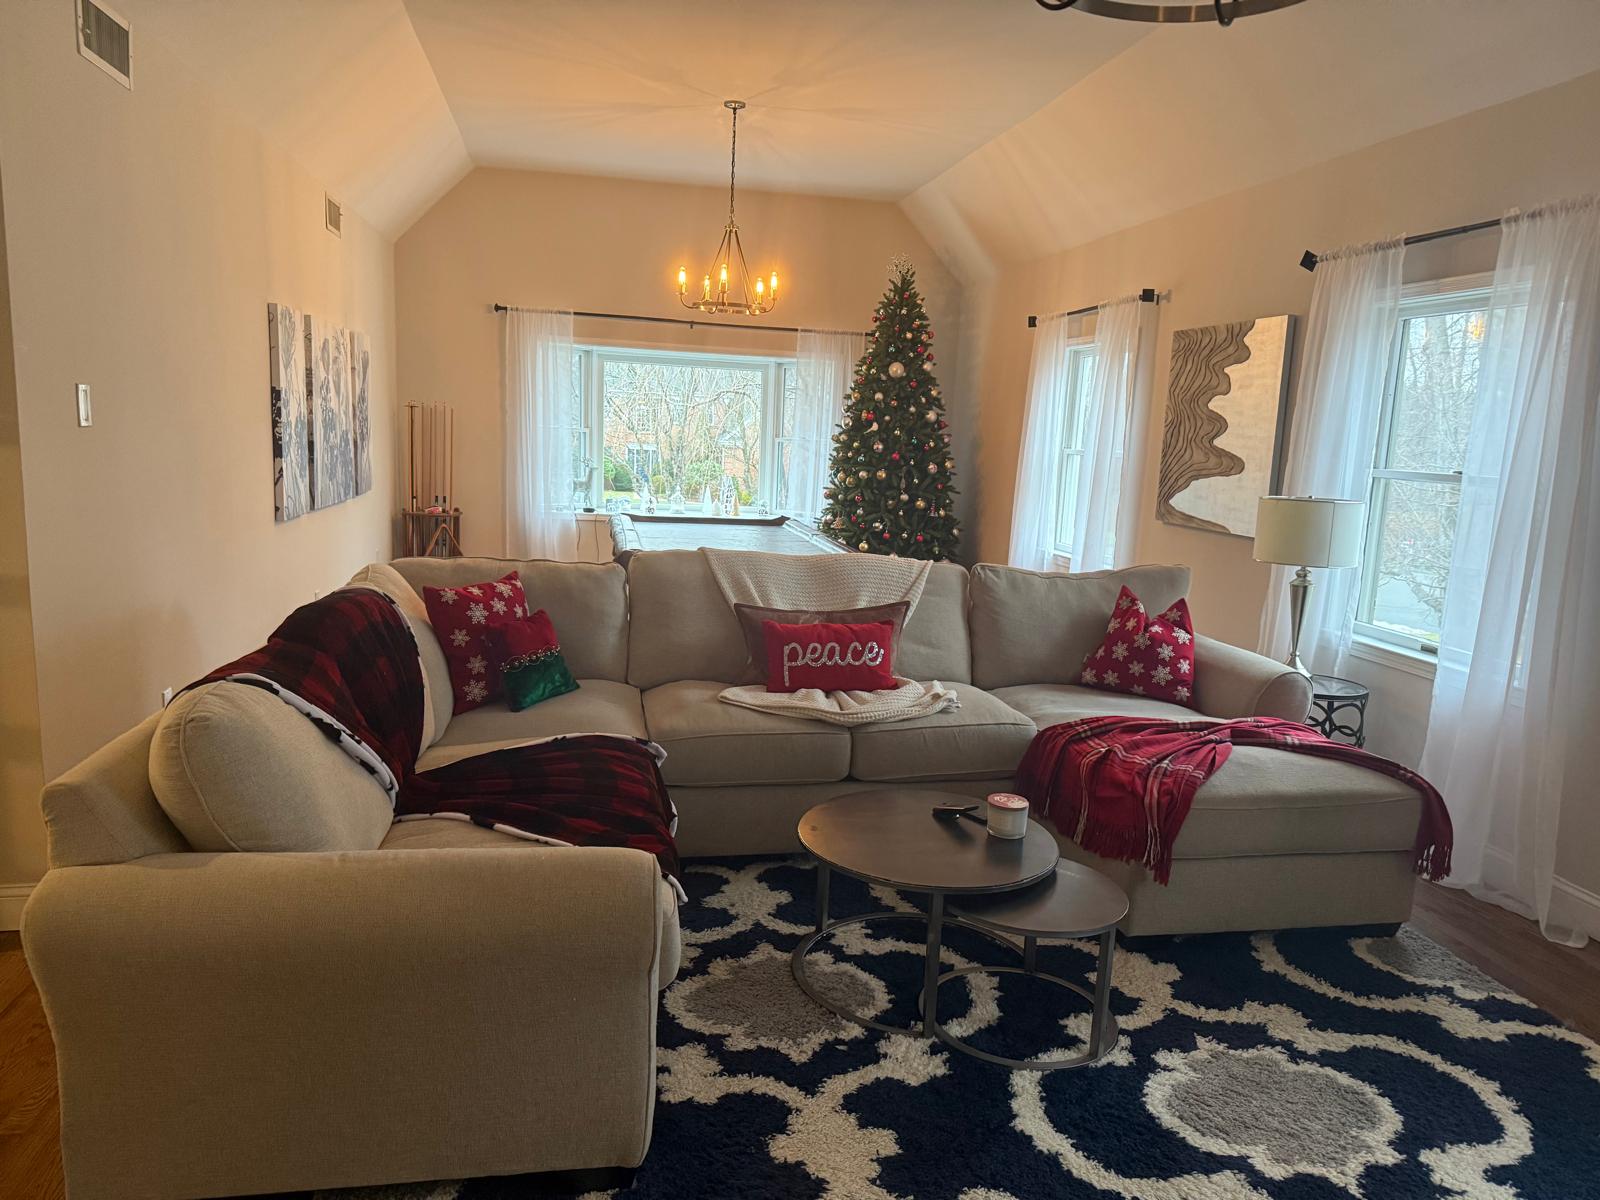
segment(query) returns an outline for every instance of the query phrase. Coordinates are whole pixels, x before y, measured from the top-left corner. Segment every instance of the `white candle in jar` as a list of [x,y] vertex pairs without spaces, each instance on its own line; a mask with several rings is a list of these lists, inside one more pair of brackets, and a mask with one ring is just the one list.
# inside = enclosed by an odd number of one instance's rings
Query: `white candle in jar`
[[1009,793],[998,793],[987,796],[988,832],[993,836],[1009,839],[1020,839],[1025,837],[1027,832],[1029,803],[1025,797]]

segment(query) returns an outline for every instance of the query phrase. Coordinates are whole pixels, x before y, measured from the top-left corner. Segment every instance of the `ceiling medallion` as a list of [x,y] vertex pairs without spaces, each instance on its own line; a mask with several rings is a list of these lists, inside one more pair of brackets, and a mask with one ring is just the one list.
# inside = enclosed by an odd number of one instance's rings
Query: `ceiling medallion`
[[[723,105],[732,112],[732,129],[730,147],[730,178],[728,219],[719,244],[703,280],[702,292],[698,298],[690,299],[686,267],[680,265],[677,274],[677,289],[680,301],[684,306],[709,313],[754,316],[768,312],[777,304],[778,274],[774,269],[767,281],[757,275],[752,282],[745,258],[735,218],[735,201],[737,126],[738,113],[747,106],[742,100],[726,100]],[[729,287],[734,281],[738,286],[737,298]],[[736,281],[731,278],[730,271],[738,277]]]
[[1130,21],[1166,24],[1189,24],[1214,21],[1222,27],[1230,26],[1238,18],[1280,10],[1302,2],[1304,0],[1206,0],[1200,3],[1162,3],[1157,0],[1035,0],[1042,7],[1051,11],[1072,10],[1099,16]]

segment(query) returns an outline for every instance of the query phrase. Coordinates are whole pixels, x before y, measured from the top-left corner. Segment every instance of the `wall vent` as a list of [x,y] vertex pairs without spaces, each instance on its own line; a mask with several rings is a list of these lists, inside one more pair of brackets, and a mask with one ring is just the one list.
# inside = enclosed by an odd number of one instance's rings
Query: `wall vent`
[[336,236],[342,237],[342,206],[330,196],[325,195],[325,223],[327,230]]
[[95,0],[76,0],[77,28],[77,44],[80,55],[127,88],[131,88],[131,27],[127,20]]

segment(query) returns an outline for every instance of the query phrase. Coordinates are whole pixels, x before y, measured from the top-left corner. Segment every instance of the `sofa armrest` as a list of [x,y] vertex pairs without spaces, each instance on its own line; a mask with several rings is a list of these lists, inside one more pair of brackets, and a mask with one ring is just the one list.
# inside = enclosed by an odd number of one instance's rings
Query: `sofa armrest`
[[512,847],[317,853],[167,853],[122,864],[54,869],[35,890],[24,915],[23,940],[57,1044],[66,1178],[73,1197],[197,1197],[533,1171],[635,1166],[648,1147],[654,1099],[654,1039],[661,925],[656,861],[640,851],[618,848],[532,850]]
[[1311,688],[1309,679],[1283,664],[1268,657],[1198,634],[1195,640],[1196,701],[1201,712],[1216,718],[1275,717],[1298,722],[1306,720],[1311,705]]

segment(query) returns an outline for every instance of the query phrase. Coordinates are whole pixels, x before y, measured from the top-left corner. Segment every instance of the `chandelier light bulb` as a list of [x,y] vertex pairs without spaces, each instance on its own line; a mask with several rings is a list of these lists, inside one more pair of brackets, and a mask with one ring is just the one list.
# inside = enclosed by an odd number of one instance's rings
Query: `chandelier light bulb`
[[686,293],[687,279],[686,267],[680,265],[677,275],[679,296],[681,297]]

